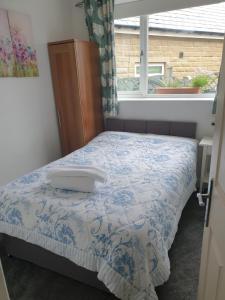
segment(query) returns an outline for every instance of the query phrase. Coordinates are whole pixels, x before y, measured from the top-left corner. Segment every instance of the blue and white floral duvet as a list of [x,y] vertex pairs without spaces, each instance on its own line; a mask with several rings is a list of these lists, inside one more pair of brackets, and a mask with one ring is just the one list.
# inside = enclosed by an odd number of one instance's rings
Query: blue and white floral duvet
[[[138,300],[157,299],[154,287],[162,284],[168,279],[170,272],[170,264],[168,256],[168,251],[174,239],[181,213],[186,202],[195,188],[196,176],[196,160],[197,144],[195,140],[163,136],[113,132],[104,132],[84,147],[65,157],[14,181],[0,189],[0,232],[19,238],[31,243],[38,245],[67,258],[79,265],[90,270],[98,272],[98,278],[118,297],[122,299]],[[52,168],[60,165],[92,165],[102,168],[107,174],[107,180],[105,184],[99,184],[94,193],[82,193],[56,189],[52,188],[46,179],[46,173]]]

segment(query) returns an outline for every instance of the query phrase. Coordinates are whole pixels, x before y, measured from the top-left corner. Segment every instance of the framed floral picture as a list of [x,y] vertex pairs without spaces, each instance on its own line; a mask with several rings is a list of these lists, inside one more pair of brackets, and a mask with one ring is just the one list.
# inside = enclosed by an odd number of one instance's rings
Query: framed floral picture
[[31,18],[27,15],[23,14],[12,11],[8,11],[8,15],[9,25],[11,36],[14,55],[16,63],[15,76],[20,77],[27,77],[38,76],[38,70],[36,52],[34,46],[31,23]]
[[29,16],[24,14],[12,11],[8,11],[0,9],[0,77],[7,77],[11,76],[18,77],[31,77],[38,76],[38,68],[36,51],[34,47],[34,44],[32,32],[31,20]]

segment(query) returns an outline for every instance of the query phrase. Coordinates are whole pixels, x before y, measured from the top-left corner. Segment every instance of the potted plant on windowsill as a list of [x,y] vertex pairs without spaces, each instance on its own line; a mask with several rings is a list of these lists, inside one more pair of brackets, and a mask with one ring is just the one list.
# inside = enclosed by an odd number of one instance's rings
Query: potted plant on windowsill
[[192,88],[193,87],[197,88],[199,89],[199,93],[204,91],[204,90],[210,83],[213,80],[209,75],[205,74],[198,74],[200,75],[196,75],[191,81]]
[[210,79],[209,75],[200,75],[202,74],[195,76],[188,84],[183,81],[177,80],[179,79],[172,78],[168,80],[163,80],[160,82],[160,86],[156,87],[155,91],[157,95],[158,94],[198,94],[210,83]]

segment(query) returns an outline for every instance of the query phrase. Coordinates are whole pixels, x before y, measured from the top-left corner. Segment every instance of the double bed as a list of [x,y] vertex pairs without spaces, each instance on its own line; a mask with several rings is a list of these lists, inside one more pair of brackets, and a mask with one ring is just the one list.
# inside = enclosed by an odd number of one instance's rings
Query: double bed
[[[25,259],[100,288],[110,291],[121,299],[139,300],[158,299],[154,288],[168,280],[170,273],[170,265],[168,254],[176,233],[179,220],[183,209],[187,201],[195,189],[196,173],[197,141],[193,139],[195,135],[195,124],[190,124],[162,122],[160,126],[153,122],[135,121],[130,123],[122,120],[112,120],[106,125],[109,131],[103,132],[82,148],[64,157],[10,183],[0,189],[0,227],[1,243],[7,253]],[[82,193],[57,189],[52,188],[46,177],[47,173],[53,168],[60,166],[74,166],[72,165],[93,166],[103,169],[107,175],[106,183],[97,183],[95,193]],[[171,134],[186,136],[180,137],[169,136]],[[153,128],[159,128],[158,132],[154,132]]]

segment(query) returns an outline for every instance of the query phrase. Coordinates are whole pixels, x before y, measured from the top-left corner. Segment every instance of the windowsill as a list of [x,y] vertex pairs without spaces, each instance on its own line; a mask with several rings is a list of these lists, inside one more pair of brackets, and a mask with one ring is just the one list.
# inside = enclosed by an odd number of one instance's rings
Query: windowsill
[[118,95],[118,101],[143,101],[143,102],[148,101],[202,101],[213,102],[215,98],[215,94],[204,95],[181,95],[183,94],[177,95],[179,94],[173,95],[158,95],[146,96],[146,97],[133,94],[135,95]]

